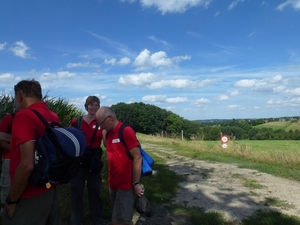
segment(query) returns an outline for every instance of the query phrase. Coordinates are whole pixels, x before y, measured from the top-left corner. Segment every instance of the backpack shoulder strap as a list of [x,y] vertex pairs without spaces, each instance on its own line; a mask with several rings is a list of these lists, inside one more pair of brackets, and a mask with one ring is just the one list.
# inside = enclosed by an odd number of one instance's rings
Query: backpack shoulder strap
[[50,127],[52,128],[56,126],[59,126],[60,128],[60,124],[59,124],[55,122],[51,122],[50,125],[45,119],[38,111],[34,109],[29,109],[31,110],[36,114],[39,119],[43,122],[46,127]]
[[92,136],[90,142],[90,147],[92,144],[95,140],[96,134],[98,130],[99,125],[98,122],[95,126]]
[[76,128],[80,129],[81,128],[83,116],[79,116],[78,118],[77,116],[76,124]]
[[12,113],[10,114],[12,118],[11,119],[10,127],[8,129],[6,133],[11,134],[12,130],[12,125],[15,115],[15,113]]
[[125,141],[124,138],[123,134],[125,127],[130,126],[124,123],[122,123],[120,128],[118,132],[118,136],[120,140],[121,143],[125,146],[126,150],[126,152],[129,158],[133,158],[132,157],[131,153],[130,153]]

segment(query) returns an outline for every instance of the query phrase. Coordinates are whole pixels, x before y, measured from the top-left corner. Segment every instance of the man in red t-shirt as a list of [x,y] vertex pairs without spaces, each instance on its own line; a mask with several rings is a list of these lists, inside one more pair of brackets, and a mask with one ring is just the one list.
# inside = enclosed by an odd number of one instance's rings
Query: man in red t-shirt
[[[0,140],[0,148],[2,148],[2,168],[0,180],[1,192],[1,215],[5,204],[6,198],[7,198],[10,186],[9,168],[10,154],[10,142],[8,141],[4,141]],[[3,117],[0,123],[0,132],[3,132],[8,134],[11,136],[12,123],[14,115],[16,114],[12,113],[8,114]]]
[[60,186],[52,186],[48,189],[45,187],[37,187],[30,184],[29,179],[34,168],[35,150],[35,144],[39,137],[43,135],[45,131],[45,126],[42,122],[31,109],[37,110],[47,121],[60,123],[57,115],[48,109],[45,102],[42,101],[42,94],[41,85],[36,80],[23,80],[14,86],[16,110],[18,110],[13,122],[12,131],[12,137],[10,147],[10,166],[9,170],[10,174],[11,184],[10,190],[7,198],[4,212],[2,216],[2,224],[19,225],[28,225],[32,224],[49,225],[54,225],[61,224],[60,207]]
[[144,190],[140,183],[142,159],[139,149],[139,144],[134,131],[129,126],[125,127],[123,136],[132,157],[132,159],[128,157],[125,146],[120,141],[118,134],[122,122],[119,122],[115,114],[111,108],[106,106],[103,106],[97,111],[96,116],[97,121],[100,126],[107,131],[106,139],[105,143],[107,152],[108,162],[108,167],[109,179],[108,177],[110,199],[112,206],[112,225],[128,225],[133,224],[132,220],[134,209],[134,194],[141,196],[144,194]]

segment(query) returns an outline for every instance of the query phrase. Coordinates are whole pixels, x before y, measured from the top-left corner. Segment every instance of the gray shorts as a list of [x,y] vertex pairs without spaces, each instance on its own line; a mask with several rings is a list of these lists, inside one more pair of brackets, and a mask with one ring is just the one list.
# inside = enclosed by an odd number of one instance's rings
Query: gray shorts
[[1,203],[4,204],[5,204],[6,196],[7,198],[8,194],[10,188],[10,184],[9,167],[9,159],[6,159],[2,158],[2,170],[0,179],[1,195]]
[[132,188],[129,190],[115,190],[109,189],[109,192],[112,209],[112,222],[119,223],[123,223],[127,224],[131,223],[133,217],[134,209],[134,198],[135,196]]

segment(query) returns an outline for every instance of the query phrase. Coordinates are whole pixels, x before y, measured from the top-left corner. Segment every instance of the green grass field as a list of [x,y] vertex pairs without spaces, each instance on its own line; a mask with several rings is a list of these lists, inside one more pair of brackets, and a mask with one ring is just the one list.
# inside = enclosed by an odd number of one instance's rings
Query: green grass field
[[263,128],[271,128],[275,130],[278,129],[282,129],[286,131],[293,130],[293,131],[298,130],[300,131],[300,122],[296,122],[284,121],[278,121],[274,122],[270,122],[253,127],[258,129]]

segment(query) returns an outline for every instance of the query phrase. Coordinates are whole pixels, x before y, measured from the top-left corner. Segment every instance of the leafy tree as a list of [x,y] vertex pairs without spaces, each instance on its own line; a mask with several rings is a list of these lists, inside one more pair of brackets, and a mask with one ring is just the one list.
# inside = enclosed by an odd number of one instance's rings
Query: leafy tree
[[177,115],[176,114],[172,114],[167,117],[167,123],[166,130],[168,133],[175,134],[180,134],[180,133],[183,128],[183,119]]
[[220,139],[221,131],[220,127],[218,126],[213,126],[209,131],[208,136],[206,140],[218,140]]

